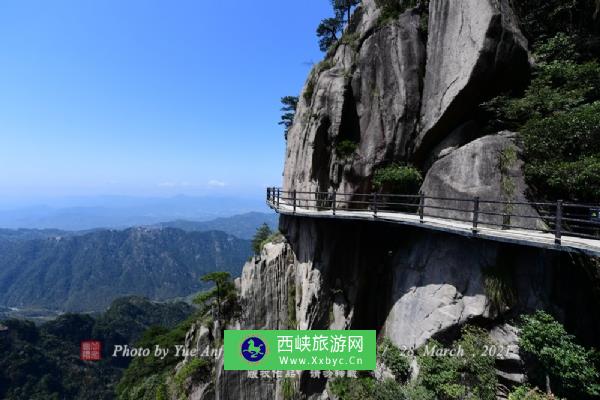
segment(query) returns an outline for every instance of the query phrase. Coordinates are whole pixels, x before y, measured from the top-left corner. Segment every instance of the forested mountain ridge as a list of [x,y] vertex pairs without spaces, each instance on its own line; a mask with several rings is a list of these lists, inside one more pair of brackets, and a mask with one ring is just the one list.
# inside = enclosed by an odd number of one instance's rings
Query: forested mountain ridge
[[79,236],[64,237],[60,236],[24,241],[0,241],[0,304],[5,307],[53,309],[67,311],[102,311],[116,298],[128,295],[143,295],[156,301],[187,296],[203,288],[199,278],[210,271],[223,270],[238,276],[244,262],[251,253],[250,242],[221,232],[186,232],[172,228],[158,229],[133,228],[122,231],[98,231]]
[[[139,339],[147,328],[159,326],[170,329],[193,314],[193,307],[182,302],[161,304],[139,297],[131,296],[116,300],[107,311],[95,319],[88,315],[76,314],[66,314],[54,320],[37,327],[32,322],[14,319],[3,321],[0,326],[0,399],[18,399],[44,400],[53,399],[114,399],[114,386],[121,375],[122,369],[129,364],[130,358],[110,358],[114,344],[132,344]],[[100,340],[103,346],[103,360],[95,362],[85,362],[79,359],[80,341],[89,339]]]

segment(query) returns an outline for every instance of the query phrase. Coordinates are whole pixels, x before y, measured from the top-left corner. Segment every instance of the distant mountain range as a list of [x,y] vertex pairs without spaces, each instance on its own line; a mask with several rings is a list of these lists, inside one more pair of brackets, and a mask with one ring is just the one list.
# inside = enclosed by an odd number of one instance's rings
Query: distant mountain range
[[[151,229],[172,228],[192,232],[222,231],[228,234],[244,239],[251,239],[259,226],[266,222],[272,230],[278,229],[278,215],[274,213],[249,212],[244,214],[227,217],[218,218],[206,221],[181,220],[177,220],[147,225],[145,227]],[[60,229],[33,229],[29,228],[9,229],[4,229],[0,228],[0,240],[17,241],[58,237],[63,237],[78,236],[106,229],[100,228],[77,231],[64,230]]]
[[244,214],[225,218],[219,218],[208,221],[192,221],[180,220],[156,224],[155,227],[181,229],[187,231],[210,231],[215,230],[222,231],[240,238],[247,239],[251,239],[254,235],[258,227],[264,223],[268,224],[272,230],[277,230],[279,218],[277,214],[273,213],[268,214],[256,212],[252,212]]
[[257,197],[246,198],[238,197],[202,197],[180,196],[169,198],[144,198],[113,196],[47,200],[41,205],[25,205],[18,208],[13,204],[0,207],[0,228],[17,229],[21,228],[36,229],[54,229],[76,231],[100,228],[115,228],[120,229],[136,226],[157,224],[165,221],[180,220],[206,221],[211,219],[258,211],[267,211],[264,199]]
[[200,277],[206,273],[218,270],[229,272],[236,277],[251,253],[250,241],[220,231],[200,232],[191,232],[170,228],[132,228],[121,231],[99,230],[84,234],[55,235],[55,231],[21,231],[21,240],[1,239],[12,235],[5,232],[0,236],[0,306],[30,309],[43,309],[69,311],[102,311],[116,298],[128,295],[142,295],[154,300],[162,300],[188,296],[202,289]]

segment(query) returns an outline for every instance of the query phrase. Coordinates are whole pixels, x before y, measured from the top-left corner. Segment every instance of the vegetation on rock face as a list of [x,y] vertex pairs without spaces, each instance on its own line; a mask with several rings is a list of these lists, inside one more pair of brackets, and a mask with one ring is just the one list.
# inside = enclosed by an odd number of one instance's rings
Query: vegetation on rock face
[[205,282],[209,282],[213,283],[213,287],[209,290],[199,294],[193,301],[200,306],[199,314],[204,315],[212,314],[213,320],[218,320],[222,329],[231,318],[235,316],[238,311],[239,305],[237,297],[237,291],[229,273],[225,272],[215,272],[206,275],[201,279]]
[[385,365],[394,375],[396,380],[400,383],[405,383],[409,380],[411,370],[409,360],[390,340],[386,338],[378,348],[378,356]]
[[393,165],[376,170],[373,177],[373,187],[377,190],[381,190],[387,193],[402,194],[413,194],[417,193],[423,181],[423,177],[419,170],[412,166],[408,165],[392,164]]
[[205,358],[195,358],[182,366],[180,370],[175,375],[173,381],[177,395],[181,396],[185,395],[186,388],[191,383],[198,383],[210,379],[212,364]]
[[258,228],[252,240],[252,247],[255,255],[259,256],[264,246],[268,241],[273,232],[267,224],[264,224]]
[[378,380],[364,372],[358,379],[346,378],[336,378],[330,384],[331,391],[342,400],[382,399],[431,400],[437,399],[452,400],[466,399],[495,400],[497,380],[495,366],[495,358],[485,352],[486,346],[491,345],[487,332],[480,328],[468,326],[463,329],[461,337],[448,348],[433,339],[419,351],[418,360],[420,371],[416,381],[408,382],[410,371],[408,358],[387,339],[378,347],[378,358],[394,375],[395,379]]
[[303,96],[304,101],[307,106],[310,106],[312,102],[312,97],[313,97],[316,84],[314,80],[316,78],[312,77],[310,77],[305,90]]
[[153,352],[147,357],[138,357],[134,359],[126,370],[117,386],[117,397],[122,400],[136,400],[140,398],[153,399],[155,391],[168,391],[168,378],[175,367],[182,359],[175,356],[174,345],[184,345],[186,334],[196,318],[192,317],[172,329],[167,329],[160,327],[154,327],[145,332],[141,340],[135,344],[135,347],[153,348],[158,345],[162,348],[169,348],[170,352],[163,358],[157,357]]
[[519,131],[523,142],[525,162],[525,177],[539,198],[574,200],[584,202],[595,202],[600,195],[600,161],[598,156],[600,149],[600,64],[597,60],[582,55],[580,40],[577,36],[559,33],[554,36],[537,42],[534,55],[537,61],[532,82],[521,97],[498,97],[485,105],[492,115],[494,129],[505,128]]
[[597,353],[586,349],[582,346],[576,343],[575,338],[567,333],[562,325],[551,316],[543,311],[539,311],[532,315],[522,317],[522,321],[520,337],[520,346],[526,355],[536,363],[536,367],[531,369],[531,379],[537,385],[562,397],[582,399],[600,396],[600,374],[598,368],[595,364]]
[[163,359],[152,354],[148,357],[141,357],[134,360],[126,371],[117,388],[118,398],[122,400],[132,400],[140,398],[154,399],[153,394],[158,390],[170,395],[174,393],[178,396],[184,396],[190,382],[205,382],[212,378],[213,361],[208,355],[204,355],[200,358],[193,358],[184,364],[178,372],[173,374],[176,365],[182,361],[182,357],[175,357],[175,345],[185,345],[186,335],[194,323],[201,320],[206,327],[213,328],[216,322],[221,329],[215,329],[215,333],[222,335],[222,330],[232,319],[236,317],[239,310],[239,303],[235,286],[229,274],[225,272],[215,272],[204,276],[201,280],[214,284],[213,288],[198,295],[194,301],[199,307],[196,313],[173,329],[152,328],[145,332],[141,340],[135,346],[152,348],[157,345],[172,350]]
[[462,348],[462,355],[458,356],[450,354],[427,354],[427,349],[444,349],[442,344],[434,340],[429,341],[426,347],[421,350],[418,361],[420,368],[419,381],[422,386],[434,393],[438,398],[447,399],[459,399],[470,398],[484,400],[495,400],[497,380],[495,366],[495,358],[485,352],[485,346],[489,347],[491,343],[486,332],[480,328],[467,326],[463,329],[461,338],[453,344],[452,349],[458,353]]
[[296,111],[299,99],[297,96],[286,96],[281,98],[281,102],[283,106],[281,109],[282,113],[281,119],[279,125],[284,126],[285,130],[285,139],[287,140],[289,130],[293,124]]
[[549,394],[542,393],[538,388],[532,388],[527,385],[523,385],[515,388],[509,395],[508,400],[558,400],[553,395]]
[[335,149],[337,156],[343,159],[347,158],[353,155],[356,150],[357,150],[358,146],[358,145],[355,141],[349,140],[345,139],[347,140],[343,140],[336,144]]
[[322,52],[327,52],[330,47],[337,43],[338,37],[341,33],[343,28],[343,21],[336,17],[330,17],[322,20],[317,29],[316,33],[319,40],[319,47]]
[[418,7],[424,10],[427,10],[429,5],[429,0],[375,0],[377,5],[381,11],[379,23],[384,24],[388,22],[396,19],[403,13],[407,10],[413,8]]
[[354,9],[360,2],[360,0],[331,0],[331,4],[334,12],[334,17],[325,18],[320,22],[316,32],[319,39],[319,47],[321,51],[326,52],[336,44],[350,20]]
[[512,1],[511,4],[519,17],[520,23],[520,27],[529,40],[534,42],[540,38],[546,38],[562,31],[581,34],[596,33],[600,30],[598,23],[598,18],[600,15],[600,1],[596,0],[521,0],[519,1]]

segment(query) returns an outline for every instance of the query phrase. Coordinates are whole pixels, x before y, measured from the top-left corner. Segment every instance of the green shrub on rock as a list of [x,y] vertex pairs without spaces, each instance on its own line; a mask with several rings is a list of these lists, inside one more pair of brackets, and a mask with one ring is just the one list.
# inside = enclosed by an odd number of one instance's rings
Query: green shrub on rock
[[600,374],[592,361],[594,354],[575,342],[574,336],[568,334],[563,326],[550,315],[540,310],[532,315],[522,317],[520,340],[520,346],[526,356],[530,358],[540,366],[534,369],[532,379],[538,386],[543,387],[548,383],[552,391],[560,396],[576,399],[600,395]]
[[408,359],[387,337],[378,348],[378,356],[385,365],[394,375],[397,381],[402,383],[407,382],[410,376],[410,364]]
[[350,157],[355,152],[359,145],[355,142],[350,140],[343,140],[337,144],[335,148],[335,149],[337,156],[343,159]]
[[495,366],[495,358],[485,352],[485,347],[492,345],[486,332],[480,328],[468,326],[463,329],[461,338],[454,343],[449,350],[454,350],[454,354],[450,352],[441,354],[431,353],[431,349],[445,349],[440,343],[432,339],[420,352],[419,357],[420,372],[419,379],[420,384],[433,393],[440,399],[464,399],[495,400],[497,380]]
[[375,189],[397,194],[413,194],[417,193],[423,181],[423,177],[419,170],[412,166],[396,164],[389,165],[390,166],[376,170],[373,177],[373,185]]
[[524,125],[521,133],[527,162],[525,172],[528,182],[546,197],[555,198],[571,199],[581,201],[596,202],[600,195],[600,136],[600,102],[595,102],[570,111],[557,114],[546,118],[533,120]]

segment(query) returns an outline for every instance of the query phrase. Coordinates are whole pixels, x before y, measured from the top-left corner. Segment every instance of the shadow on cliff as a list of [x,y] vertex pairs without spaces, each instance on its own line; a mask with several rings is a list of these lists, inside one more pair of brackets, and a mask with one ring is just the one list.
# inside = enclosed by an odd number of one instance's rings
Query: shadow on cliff
[[[306,299],[305,314],[298,319],[305,318],[309,329],[327,329],[331,326],[342,329],[356,329],[394,330],[399,334],[415,335],[415,342],[422,335],[451,340],[455,337],[462,325],[468,322],[486,326],[513,319],[520,314],[539,309],[546,309],[564,323],[567,329],[587,345],[600,346],[600,322],[596,317],[600,304],[597,260],[572,254],[489,241],[399,226],[394,224],[326,219],[311,219],[281,216],[280,228],[287,238],[300,264],[304,264],[319,277],[310,299]],[[427,323],[435,325],[427,332]],[[439,313],[438,319],[430,319]]]

